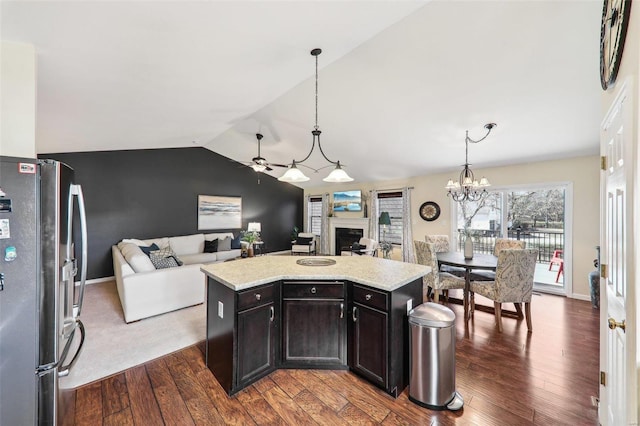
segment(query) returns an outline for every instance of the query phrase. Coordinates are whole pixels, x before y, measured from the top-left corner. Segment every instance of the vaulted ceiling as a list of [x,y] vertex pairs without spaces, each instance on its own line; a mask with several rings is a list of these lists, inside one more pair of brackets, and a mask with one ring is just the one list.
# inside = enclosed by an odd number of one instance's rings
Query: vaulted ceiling
[[[495,122],[498,126],[487,140],[469,147],[469,157],[475,168],[594,154],[598,152],[600,116],[599,45],[601,3],[596,1],[362,1],[278,1],[146,2],[4,1],[0,2],[1,40],[33,44],[37,53],[37,106],[36,149],[40,153],[202,146],[237,161],[248,161],[257,154],[256,132],[263,133],[261,156],[274,163],[288,163],[305,157],[311,148],[315,112],[313,48],[321,47],[319,80],[318,119],[324,152],[331,160],[340,160],[349,174],[359,181],[391,180],[457,169],[464,161],[466,129],[476,139],[484,135],[484,123]],[[321,186],[329,168],[316,173],[302,169],[312,179],[299,187]],[[316,169],[329,165],[316,149],[304,164]],[[282,176],[284,168],[273,168],[272,176]]]

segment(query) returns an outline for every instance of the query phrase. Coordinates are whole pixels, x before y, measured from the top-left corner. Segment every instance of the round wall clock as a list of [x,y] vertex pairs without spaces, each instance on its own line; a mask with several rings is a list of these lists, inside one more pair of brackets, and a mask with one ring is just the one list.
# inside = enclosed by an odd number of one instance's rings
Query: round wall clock
[[439,205],[436,203],[431,201],[427,201],[422,204],[419,209],[419,213],[421,218],[426,221],[432,221],[436,220],[439,216],[441,212]]
[[606,90],[614,84],[619,70],[621,60],[630,16],[631,0],[604,0],[601,25],[600,56],[600,75],[602,88]]

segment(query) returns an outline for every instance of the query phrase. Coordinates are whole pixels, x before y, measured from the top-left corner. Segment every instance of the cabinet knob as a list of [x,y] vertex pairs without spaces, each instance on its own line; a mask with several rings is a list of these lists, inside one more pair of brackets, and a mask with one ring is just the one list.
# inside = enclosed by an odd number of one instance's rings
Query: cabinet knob
[[315,287],[312,287],[310,291],[311,291],[312,294],[316,294],[317,291]]
[[365,298],[367,301],[371,300],[372,296],[371,294],[367,294],[365,297]]
[[255,299],[259,301],[261,299],[261,295],[258,293],[256,293],[255,297],[257,298]]
[[352,318],[353,322],[356,322],[357,320],[357,307],[354,306],[352,310]]

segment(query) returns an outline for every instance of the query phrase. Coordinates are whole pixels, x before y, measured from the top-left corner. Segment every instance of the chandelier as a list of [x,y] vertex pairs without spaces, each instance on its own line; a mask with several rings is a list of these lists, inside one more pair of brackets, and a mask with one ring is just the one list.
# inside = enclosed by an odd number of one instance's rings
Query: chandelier
[[494,123],[487,123],[484,127],[488,131],[480,140],[474,140],[469,137],[467,129],[465,140],[465,163],[459,177],[458,181],[454,181],[450,179],[445,187],[448,191],[447,195],[451,197],[455,201],[459,202],[466,201],[479,201],[485,197],[488,193],[486,188],[491,185],[486,177],[483,176],[478,182],[475,178],[473,172],[469,167],[468,156],[468,143],[478,143],[485,139],[490,133],[493,128],[498,125]]
[[[280,181],[295,183],[308,181],[310,178],[305,175],[296,165],[300,165],[310,157],[315,148],[317,140],[317,145],[324,159],[335,166],[334,170],[322,181],[334,183],[354,181],[341,167],[340,161],[333,161],[328,158],[324,152],[321,145],[320,138],[321,132],[318,125],[318,56],[323,51],[317,48],[310,51],[311,55],[315,57],[315,125],[312,131],[313,139],[312,147],[306,157],[298,161],[294,159],[285,174],[277,179]],[[310,168],[316,172],[321,169],[316,169]]]

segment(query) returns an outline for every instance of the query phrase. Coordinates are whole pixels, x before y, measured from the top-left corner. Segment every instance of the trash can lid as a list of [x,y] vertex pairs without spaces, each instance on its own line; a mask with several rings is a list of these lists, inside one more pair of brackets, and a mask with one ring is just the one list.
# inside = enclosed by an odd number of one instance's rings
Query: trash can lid
[[409,322],[417,325],[442,328],[452,326],[455,321],[455,313],[449,308],[440,304],[431,302],[426,302],[409,311]]

